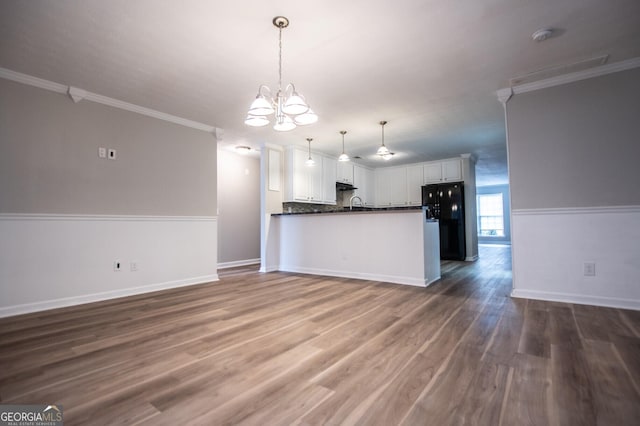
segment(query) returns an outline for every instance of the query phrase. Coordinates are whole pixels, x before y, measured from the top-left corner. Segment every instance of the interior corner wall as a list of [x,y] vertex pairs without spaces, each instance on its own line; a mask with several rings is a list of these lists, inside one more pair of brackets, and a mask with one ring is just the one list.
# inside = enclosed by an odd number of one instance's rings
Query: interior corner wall
[[[514,283],[513,296],[640,309],[640,229],[640,177],[638,136],[640,132],[640,69],[636,68],[576,82],[515,95],[507,104],[508,144],[512,210],[512,244]],[[585,276],[585,263],[595,263],[595,276]]]
[[222,149],[218,149],[218,257],[219,267],[236,266],[259,263],[260,259],[260,214],[257,207],[260,203],[260,159],[255,156],[242,155]]
[[[6,80],[0,81],[0,231],[0,317],[209,281],[217,279],[216,165],[216,139],[212,134],[85,100],[76,103],[64,95]],[[98,158],[98,147],[117,150],[116,160]]]

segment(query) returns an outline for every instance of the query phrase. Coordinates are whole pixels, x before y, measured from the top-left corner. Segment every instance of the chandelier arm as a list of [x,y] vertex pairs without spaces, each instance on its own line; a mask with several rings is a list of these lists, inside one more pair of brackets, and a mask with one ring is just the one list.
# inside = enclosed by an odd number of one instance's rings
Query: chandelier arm
[[[259,87],[258,91],[258,95],[267,96],[271,98],[272,97],[272,93],[270,89],[267,85],[261,84]],[[267,93],[263,93],[263,88],[266,92]]]

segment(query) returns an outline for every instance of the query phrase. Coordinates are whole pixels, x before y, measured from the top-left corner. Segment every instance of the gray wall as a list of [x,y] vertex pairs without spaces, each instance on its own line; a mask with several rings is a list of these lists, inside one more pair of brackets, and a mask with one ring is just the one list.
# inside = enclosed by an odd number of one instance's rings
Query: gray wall
[[640,168],[638,164],[640,157],[640,68],[513,96],[508,103],[508,131],[511,195],[513,209],[557,208],[620,205],[640,205]]
[[218,263],[260,259],[260,161],[259,157],[241,155],[220,149],[218,153]]
[[[76,104],[66,96],[2,79],[0,79],[0,203],[0,213],[112,214],[125,215],[210,216],[216,215],[216,140],[214,135],[130,112],[83,100]],[[98,146],[117,149],[117,160],[98,159]]]
[[482,186],[476,187],[476,195],[487,194],[494,194],[501,193],[503,198],[503,212],[505,233],[505,237],[494,237],[478,236],[478,241],[481,243],[492,243],[496,242],[503,243],[509,243],[511,239],[510,226],[510,208],[509,185],[491,185],[487,186]]

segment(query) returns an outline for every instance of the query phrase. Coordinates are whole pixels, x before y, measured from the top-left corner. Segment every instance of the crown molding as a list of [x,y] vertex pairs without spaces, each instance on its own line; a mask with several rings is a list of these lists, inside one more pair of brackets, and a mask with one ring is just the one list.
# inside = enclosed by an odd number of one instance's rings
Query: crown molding
[[511,97],[511,95],[520,94],[561,85],[614,73],[640,67],[640,57],[636,57],[628,60],[616,62],[579,71],[516,86],[501,89],[496,92],[498,98],[504,105]]
[[0,67],[0,77],[9,80],[58,93],[67,95],[76,103],[82,100],[86,100],[139,114],[210,133],[214,135],[222,134],[222,129],[202,123],[169,114],[94,93],[76,87],[68,86],[14,71]]

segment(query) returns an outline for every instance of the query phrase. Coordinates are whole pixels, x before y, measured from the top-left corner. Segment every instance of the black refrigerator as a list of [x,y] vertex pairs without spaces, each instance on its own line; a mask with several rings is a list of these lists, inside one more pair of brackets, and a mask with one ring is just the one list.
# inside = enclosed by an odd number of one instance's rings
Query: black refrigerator
[[453,183],[426,185],[422,187],[422,205],[427,207],[429,211],[428,215],[439,220],[440,242],[440,249],[441,259],[454,260],[465,260],[465,240],[464,187],[462,182],[455,182]]

